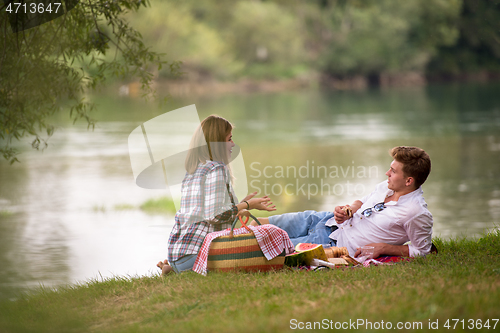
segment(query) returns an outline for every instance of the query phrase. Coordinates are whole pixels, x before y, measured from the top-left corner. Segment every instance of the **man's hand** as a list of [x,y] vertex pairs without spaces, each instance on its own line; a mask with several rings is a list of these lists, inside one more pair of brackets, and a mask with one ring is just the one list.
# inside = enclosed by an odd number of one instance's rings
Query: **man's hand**
[[334,214],[335,220],[337,224],[341,224],[350,218],[347,214],[342,208],[347,207],[351,208],[353,214],[361,207],[363,203],[359,200],[355,200],[352,205],[338,206],[336,206],[334,210]]
[[351,207],[348,205],[344,205],[346,206],[336,206],[334,210],[334,217],[337,224],[340,224],[347,220],[349,218],[346,212],[346,211],[343,210],[344,207]]
[[[371,243],[365,245],[374,247],[374,251],[373,260],[383,255],[400,256],[404,256],[409,257],[409,249],[407,245],[392,245],[384,243]],[[357,258],[361,253],[361,248],[357,248],[357,250],[353,257]]]

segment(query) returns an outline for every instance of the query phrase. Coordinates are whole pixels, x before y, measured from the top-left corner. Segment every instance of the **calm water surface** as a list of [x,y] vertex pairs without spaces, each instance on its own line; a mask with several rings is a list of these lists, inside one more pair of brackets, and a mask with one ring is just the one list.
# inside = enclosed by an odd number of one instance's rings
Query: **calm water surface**
[[179,107],[196,104],[201,119],[213,113],[226,117],[236,125],[232,136],[242,150],[246,168],[248,189],[271,195],[281,212],[305,210],[332,210],[335,205],[349,203],[371,192],[375,184],[386,178],[384,174],[391,160],[387,150],[397,145],[415,145],[425,149],[432,158],[432,172],[424,187],[424,195],[435,220],[434,235],[444,238],[466,235],[474,238],[491,228],[498,228],[500,217],[500,84],[476,85],[471,84],[354,92],[323,92],[317,91],[175,99],[162,108],[136,100],[114,96],[97,96],[92,99],[100,106],[94,116],[100,121],[94,131],[88,131],[84,124],[71,125],[63,116],[57,119],[60,128],[49,141],[50,146],[43,153],[24,148],[20,163],[10,166],[2,160],[0,165],[0,298],[15,298],[18,291],[40,285],[55,286],[115,275],[135,276],[156,274],[156,262],[166,257],[168,236],[173,223],[173,214],[147,214],[138,207],[148,199],[169,196],[168,191],[142,189],[135,185],[128,154],[127,139],[131,131],[145,121]]

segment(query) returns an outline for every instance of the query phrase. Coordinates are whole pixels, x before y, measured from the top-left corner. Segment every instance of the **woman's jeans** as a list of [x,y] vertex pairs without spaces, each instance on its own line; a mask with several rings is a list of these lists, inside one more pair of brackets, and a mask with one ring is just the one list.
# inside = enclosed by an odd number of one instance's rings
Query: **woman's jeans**
[[187,271],[192,270],[193,267],[196,259],[197,258],[197,254],[189,254],[191,255],[186,255],[173,262],[169,262],[169,263],[172,267],[176,273],[180,273],[184,271]]

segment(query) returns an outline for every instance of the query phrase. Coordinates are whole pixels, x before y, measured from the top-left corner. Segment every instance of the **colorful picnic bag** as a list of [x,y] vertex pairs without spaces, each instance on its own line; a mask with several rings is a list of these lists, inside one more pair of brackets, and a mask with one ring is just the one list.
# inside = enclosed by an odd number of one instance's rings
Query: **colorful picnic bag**
[[[278,256],[270,260],[265,257],[252,230],[247,227],[248,216],[244,222],[239,216],[243,228],[247,229],[248,233],[233,235],[234,228],[238,220],[238,218],[233,222],[230,235],[218,237],[212,240],[208,254],[207,267],[208,271],[243,271],[247,272],[262,271],[278,270],[283,268],[285,259],[285,251]],[[252,214],[250,216],[260,225],[260,223]]]

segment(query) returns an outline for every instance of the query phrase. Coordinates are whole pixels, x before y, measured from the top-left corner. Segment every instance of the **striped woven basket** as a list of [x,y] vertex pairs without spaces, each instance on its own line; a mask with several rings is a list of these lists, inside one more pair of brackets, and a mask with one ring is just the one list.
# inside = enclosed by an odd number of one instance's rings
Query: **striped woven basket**
[[[232,226],[231,232],[229,236],[224,236],[213,239],[209,251],[207,265],[208,271],[243,271],[248,272],[263,271],[278,270],[283,268],[285,259],[285,252],[271,260],[267,260],[260,248],[256,238],[251,229],[246,226],[247,218],[245,222],[241,221],[241,215],[239,218],[243,225],[249,232],[244,234],[240,234],[235,236],[233,234],[234,227],[238,219],[235,220]],[[260,224],[256,217],[250,216]]]

